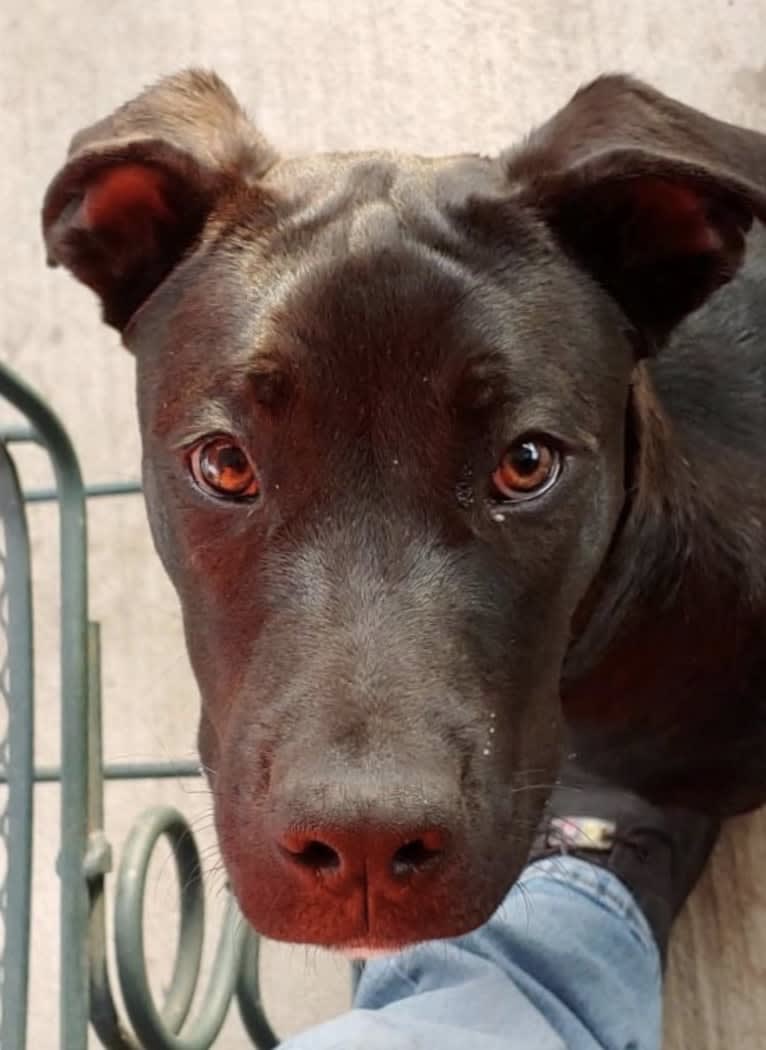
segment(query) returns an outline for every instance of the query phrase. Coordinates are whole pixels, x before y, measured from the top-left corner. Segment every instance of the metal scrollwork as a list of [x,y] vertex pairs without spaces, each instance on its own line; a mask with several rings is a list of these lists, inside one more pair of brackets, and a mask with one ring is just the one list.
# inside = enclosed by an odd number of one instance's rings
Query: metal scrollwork
[[[108,981],[103,979],[102,962],[97,963],[97,994],[92,996],[92,1021],[108,1050],[149,1047],[153,1050],[207,1050],[212,1046],[225,1020],[233,997],[238,996],[245,1026],[258,1050],[271,1050],[278,1042],[263,1012],[258,987],[258,939],[242,918],[233,900],[229,898],[208,983],[195,1016],[189,1016],[199,983],[205,928],[205,904],[199,854],[192,832],[184,816],[173,807],[162,806],[149,809],[135,824],[127,840],[117,874],[114,933],[119,984],[128,1019],[138,1043],[119,1024]],[[180,896],[180,924],[171,981],[161,1006],[157,1006],[152,992],[146,959],[143,930],[143,915],[147,875],[154,850],[162,837],[166,838],[172,850]]]

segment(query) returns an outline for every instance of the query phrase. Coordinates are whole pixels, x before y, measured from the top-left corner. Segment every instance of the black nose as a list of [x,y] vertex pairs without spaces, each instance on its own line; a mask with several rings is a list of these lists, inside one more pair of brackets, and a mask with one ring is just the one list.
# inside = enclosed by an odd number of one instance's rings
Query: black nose
[[318,876],[325,883],[331,882],[340,889],[346,884],[365,882],[372,892],[407,886],[414,877],[430,873],[436,874],[446,858],[450,834],[444,827],[383,827],[368,823],[342,827],[326,826],[282,830],[277,837],[283,860],[297,874],[302,873],[315,882]]

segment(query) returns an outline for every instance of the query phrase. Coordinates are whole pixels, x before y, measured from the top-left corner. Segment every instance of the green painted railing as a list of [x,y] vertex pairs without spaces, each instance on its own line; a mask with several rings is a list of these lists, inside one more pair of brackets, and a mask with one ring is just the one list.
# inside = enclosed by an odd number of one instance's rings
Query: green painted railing
[[29,542],[20,487],[12,459],[0,441],[0,773],[6,781],[5,789],[0,788],[0,850],[4,855],[0,869],[0,915],[4,928],[3,949],[0,955],[0,1046],[9,1050],[21,1050],[25,1047],[27,1004],[33,813],[33,750],[34,728],[33,685],[33,636]]
[[[0,396],[21,414],[26,424],[0,431],[0,852],[0,932],[0,1045],[3,1050],[26,1050],[29,956],[29,930],[34,784],[60,780],[62,830],[58,866],[61,885],[60,1050],[87,1050],[89,1024],[107,1050],[206,1050],[213,1046],[234,998],[254,1047],[267,1050],[278,1044],[261,1004],[258,972],[259,942],[230,900],[219,938],[210,981],[194,1013],[205,929],[204,895],[198,849],[184,815],[169,807],[157,807],[138,817],[116,869],[114,924],[116,974],[111,974],[107,960],[106,881],[112,874],[112,853],[104,824],[103,780],[199,776],[196,766],[187,762],[104,765],[102,751],[99,629],[88,620],[87,498],[124,495],[141,491],[137,482],[85,487],[72,443],[50,408],[21,380],[0,364]],[[33,768],[34,723],[32,570],[27,532],[26,503],[56,500],[59,514],[61,597],[60,605],[62,730],[60,767]],[[148,866],[159,839],[169,841],[175,861],[182,915],[173,974],[162,1004],[156,1005],[150,987],[143,942],[143,908]],[[50,458],[56,481],[55,490],[22,491],[13,457],[14,444],[32,441],[41,446]],[[111,990],[113,978],[118,981],[126,1014],[121,1016]]]

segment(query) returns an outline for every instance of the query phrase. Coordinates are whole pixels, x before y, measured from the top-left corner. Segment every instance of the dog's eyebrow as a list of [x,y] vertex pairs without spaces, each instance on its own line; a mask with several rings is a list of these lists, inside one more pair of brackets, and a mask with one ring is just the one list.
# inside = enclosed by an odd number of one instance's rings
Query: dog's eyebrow
[[267,357],[248,367],[245,378],[250,392],[257,402],[267,408],[274,410],[282,404],[288,395],[292,379],[292,368],[272,357]]
[[189,446],[204,436],[216,433],[227,433],[233,430],[235,425],[232,415],[221,401],[211,400],[196,407],[192,417],[183,421],[182,425],[174,435],[172,443],[174,448],[179,449]]
[[522,384],[516,383],[507,358],[501,351],[490,349],[472,355],[453,379],[452,394],[452,408],[465,419],[475,418],[484,426],[494,417],[498,426],[512,423],[517,432],[544,432],[557,435],[569,445],[585,452],[595,453],[599,450],[601,442],[600,436],[578,418],[567,399],[559,399],[547,393],[544,384],[537,390],[526,377]]
[[232,382],[238,389],[232,396],[232,405],[228,405],[228,398],[211,398],[196,406],[190,418],[185,419],[173,441],[174,448],[184,448],[206,435],[217,432],[230,432],[237,429],[237,418],[241,414],[243,402],[253,401],[272,411],[277,409],[289,395],[291,380],[290,369],[271,355],[261,360],[230,372],[226,375],[226,386],[231,392]]

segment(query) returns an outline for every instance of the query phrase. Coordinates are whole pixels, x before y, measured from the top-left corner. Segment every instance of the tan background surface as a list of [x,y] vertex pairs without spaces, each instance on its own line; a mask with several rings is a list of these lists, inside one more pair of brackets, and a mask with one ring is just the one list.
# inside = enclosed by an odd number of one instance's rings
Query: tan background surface
[[[139,463],[131,359],[101,325],[91,295],[60,273],[46,271],[38,231],[39,202],[74,130],[101,116],[160,74],[194,62],[212,66],[227,78],[273,141],[285,151],[386,146],[421,152],[501,149],[551,112],[584,80],[604,70],[626,69],[716,115],[766,129],[766,0],[638,0],[625,6],[605,0],[395,0],[215,0],[157,0],[145,5],[89,0],[4,0],[0,12],[0,229],[0,354],[46,394],[68,425],[90,481],[135,477]],[[150,548],[141,501],[134,498],[93,504],[91,516],[92,613],[103,622],[107,754],[111,760],[192,754],[197,694],[184,659],[176,605]],[[719,848],[712,871],[681,924],[674,951],[668,993],[668,1046],[676,1050],[754,1050],[766,1046],[766,818],[759,816],[733,825]],[[31,1048],[57,1047],[57,890],[53,867],[58,832],[56,788],[38,789]],[[276,949],[267,956],[266,996],[274,1018],[284,1034],[343,1007],[347,991],[345,966],[303,949]],[[42,507],[32,513],[39,608],[39,761],[56,761],[58,728],[53,511]],[[108,824],[117,850],[134,816],[151,801],[171,800],[193,815],[205,841],[210,843],[208,805],[197,783],[109,787]],[[149,906],[149,946],[158,967],[158,989],[167,973],[175,900],[166,860],[153,868]],[[219,1045],[224,1050],[246,1046],[234,1015]],[[34,457],[26,461],[32,478],[43,469]]]

